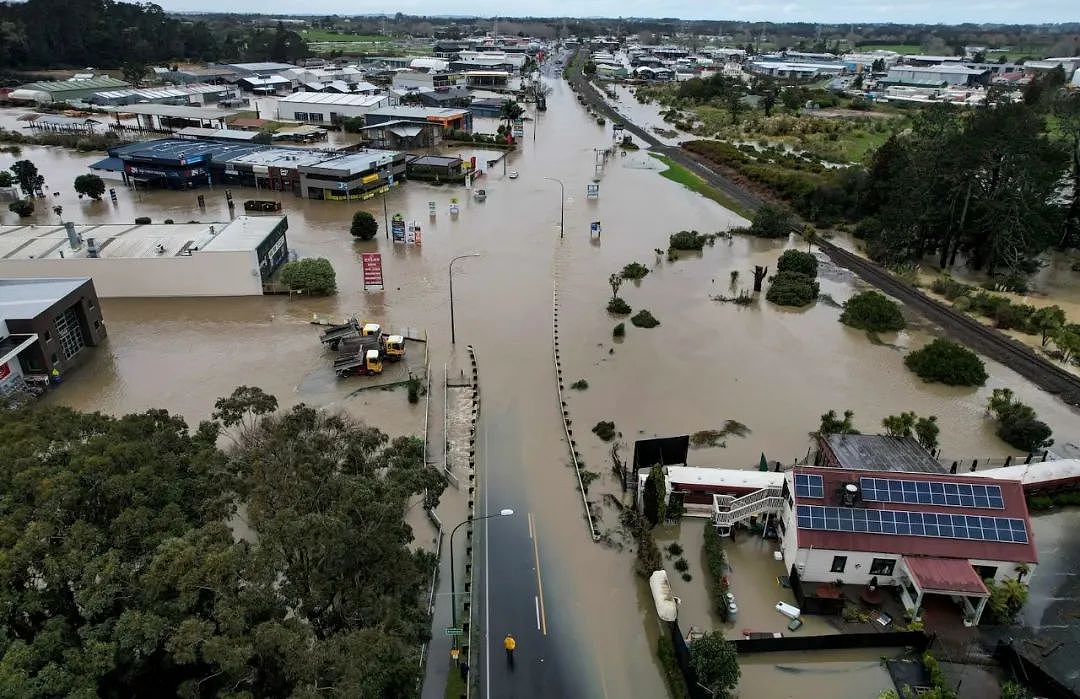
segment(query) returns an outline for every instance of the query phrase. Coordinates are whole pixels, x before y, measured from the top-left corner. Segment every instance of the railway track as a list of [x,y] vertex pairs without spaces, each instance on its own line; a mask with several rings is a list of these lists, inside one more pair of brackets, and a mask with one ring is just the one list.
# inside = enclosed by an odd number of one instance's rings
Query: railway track
[[1038,355],[1028,347],[998,331],[929,297],[905,282],[896,278],[878,265],[823,240],[818,245],[835,263],[852,271],[867,282],[900,301],[943,329],[947,335],[986,356],[1012,369],[1044,390],[1057,396],[1070,405],[1080,406],[1080,378]]

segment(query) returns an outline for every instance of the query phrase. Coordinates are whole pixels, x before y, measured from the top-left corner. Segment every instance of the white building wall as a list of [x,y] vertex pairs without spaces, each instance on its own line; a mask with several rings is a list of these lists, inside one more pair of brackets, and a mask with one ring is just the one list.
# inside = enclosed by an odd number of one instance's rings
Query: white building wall
[[0,260],[0,277],[24,278],[43,277],[92,277],[99,298],[133,297],[241,296],[262,294],[262,283],[256,251],[199,251],[190,256],[176,256],[153,258],[89,258]]
[[[995,583],[1000,583],[1006,580],[1016,580],[1018,576],[1016,569],[1019,564],[1015,562],[994,561],[978,559],[971,559],[972,566],[987,566],[996,567],[997,571],[994,577]],[[1035,572],[1036,564],[1031,563],[1027,564],[1029,572],[1023,576],[1023,582],[1027,583]]]
[[306,114],[317,113],[322,115],[322,123],[331,123],[331,113],[338,119],[354,117],[360,117],[375,109],[390,106],[389,96],[383,96],[380,100],[368,105],[327,104],[321,103],[290,102],[279,101],[278,106],[279,117],[283,119],[302,121],[318,121],[310,119],[298,117],[297,113]]

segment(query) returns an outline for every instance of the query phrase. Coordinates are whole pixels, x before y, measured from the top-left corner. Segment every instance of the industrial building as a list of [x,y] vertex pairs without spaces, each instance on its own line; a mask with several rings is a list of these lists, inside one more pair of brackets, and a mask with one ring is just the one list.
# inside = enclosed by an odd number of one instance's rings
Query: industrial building
[[396,107],[383,107],[369,111],[365,116],[365,126],[372,126],[394,121],[421,123],[436,123],[445,130],[463,130],[470,133],[473,127],[471,111],[464,109],[418,107],[408,106],[398,106]]
[[926,86],[943,84],[965,86],[985,84],[989,81],[989,71],[984,69],[967,67],[957,63],[924,66],[904,65],[897,65],[890,68],[887,77],[878,82],[883,85],[895,85]]
[[130,87],[130,83],[108,76],[101,76],[85,79],[74,79],[59,81],[40,81],[22,85],[7,95],[10,100],[41,103],[64,102],[83,100],[100,91],[113,90]]
[[0,396],[17,389],[25,381],[37,378],[45,382],[58,379],[89,358],[85,348],[99,345],[107,335],[93,281],[88,278],[6,278],[0,273]]
[[318,124],[336,124],[347,118],[360,117],[375,109],[389,105],[389,95],[343,94],[300,92],[281,98],[278,102],[278,118]]
[[232,99],[239,96],[233,87],[226,85],[197,84],[192,84],[154,88],[111,90],[95,92],[84,100],[90,104],[112,106],[120,106],[143,103],[182,105],[197,105],[214,104],[224,99]]
[[[241,216],[228,223],[164,224],[122,224],[47,226],[0,226],[0,278],[45,278],[91,277],[100,297],[156,297],[261,295],[264,284],[289,255],[286,238],[287,218],[283,216]],[[101,316],[86,315],[95,309],[86,306],[83,313],[91,325]]]
[[387,187],[404,179],[406,170],[404,153],[380,150],[368,150],[324,159],[318,163],[298,166],[302,196],[312,199],[347,201],[370,198]]

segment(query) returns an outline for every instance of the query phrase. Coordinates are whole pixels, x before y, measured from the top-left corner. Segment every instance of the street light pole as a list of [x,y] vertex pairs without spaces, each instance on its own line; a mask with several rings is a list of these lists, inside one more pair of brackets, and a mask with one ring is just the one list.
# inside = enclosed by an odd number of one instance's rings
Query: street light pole
[[[450,569],[452,616],[452,628],[457,628],[457,606],[453,538],[459,528],[466,524],[496,517],[505,516],[510,516],[514,514],[514,510],[505,508],[496,513],[476,518],[469,518],[461,522],[453,528],[450,538]],[[453,647],[457,648],[457,636],[454,636],[454,642]]]
[[565,195],[565,190],[564,183],[559,179],[552,177],[544,177],[543,179],[557,182],[560,186],[560,238],[564,238],[564,217]]
[[455,257],[451,259],[448,266],[449,274],[450,317],[451,323],[451,327],[452,345],[456,343],[456,336],[454,314],[453,279],[453,264],[458,260],[470,257],[479,257],[479,254],[466,254]]

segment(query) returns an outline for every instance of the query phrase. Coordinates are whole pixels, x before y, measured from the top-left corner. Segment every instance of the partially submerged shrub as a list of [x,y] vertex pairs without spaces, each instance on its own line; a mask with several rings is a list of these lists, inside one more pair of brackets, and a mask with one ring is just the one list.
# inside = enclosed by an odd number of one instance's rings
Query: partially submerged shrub
[[839,321],[849,326],[875,332],[901,331],[905,326],[905,320],[897,304],[878,292],[874,291],[867,291],[855,295],[845,302]]
[[905,365],[926,381],[943,383],[947,385],[966,386],[981,386],[988,377],[983,363],[974,352],[953,342],[939,338],[924,347],[909,354],[905,359]]
[[607,305],[607,312],[618,315],[628,315],[632,309],[622,298],[612,298]]
[[648,310],[643,309],[636,314],[631,318],[631,322],[634,326],[642,328],[652,328],[661,324]]
[[798,307],[810,304],[817,298],[820,288],[817,281],[803,274],[795,272],[785,271],[775,275],[766,294],[767,300],[778,305]]

